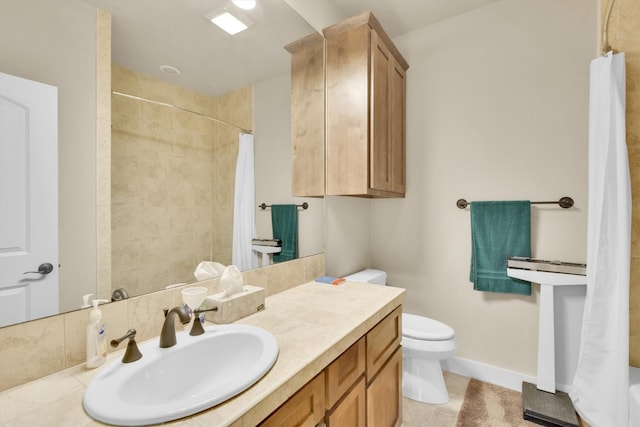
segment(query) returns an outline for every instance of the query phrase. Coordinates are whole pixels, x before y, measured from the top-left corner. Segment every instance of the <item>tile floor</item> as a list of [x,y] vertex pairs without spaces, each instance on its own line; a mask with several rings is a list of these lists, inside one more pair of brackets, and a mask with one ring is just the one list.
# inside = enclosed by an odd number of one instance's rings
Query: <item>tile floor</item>
[[405,398],[403,398],[403,421],[400,427],[423,427],[427,426],[442,427],[455,427],[457,415],[461,407],[467,386],[470,378],[445,371],[444,375],[449,393],[450,400],[447,404],[437,405],[426,404]]

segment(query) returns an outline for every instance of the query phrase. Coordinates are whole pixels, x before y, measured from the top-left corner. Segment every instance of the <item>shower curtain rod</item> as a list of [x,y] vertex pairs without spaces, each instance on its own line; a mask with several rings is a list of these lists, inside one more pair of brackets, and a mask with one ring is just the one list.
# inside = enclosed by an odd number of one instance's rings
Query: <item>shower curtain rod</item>
[[607,10],[607,12],[603,27],[602,39],[603,45],[602,51],[602,55],[606,55],[608,52],[619,53],[611,47],[608,41],[608,29],[609,21],[612,10],[615,0],[610,0]]
[[[571,208],[574,204],[574,200],[570,197],[563,197],[556,201],[532,201],[531,204],[558,204],[562,208]],[[460,209],[464,209],[470,204],[464,199],[460,199],[456,201],[456,206]]]
[[128,94],[116,91],[112,91],[112,94],[153,104],[170,108],[179,111],[192,114],[197,116],[203,118],[226,125],[231,126],[239,130],[243,133],[248,134],[252,134],[252,131],[248,130],[226,121],[219,119],[200,113],[190,110],[186,109],[167,103],[153,100],[146,98]]

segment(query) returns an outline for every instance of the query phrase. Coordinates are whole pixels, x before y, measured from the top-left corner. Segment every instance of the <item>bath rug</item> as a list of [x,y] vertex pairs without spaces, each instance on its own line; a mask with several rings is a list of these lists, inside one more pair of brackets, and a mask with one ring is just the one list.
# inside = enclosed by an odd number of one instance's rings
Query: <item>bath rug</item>
[[[537,424],[523,419],[522,393],[492,384],[471,379],[467,387],[462,405],[458,414],[455,427],[518,427],[537,426]],[[578,416],[578,427],[590,427],[588,423],[583,420]]]
[[537,426],[537,424],[527,421],[523,419],[522,394],[516,391],[473,379],[471,379],[467,387],[464,399],[456,421],[456,427],[501,427]]

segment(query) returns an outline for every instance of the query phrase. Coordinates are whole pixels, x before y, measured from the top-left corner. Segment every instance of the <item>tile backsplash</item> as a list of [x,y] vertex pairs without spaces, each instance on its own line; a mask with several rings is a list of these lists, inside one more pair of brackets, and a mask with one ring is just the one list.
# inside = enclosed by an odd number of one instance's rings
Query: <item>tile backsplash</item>
[[[0,391],[25,383],[85,362],[86,336],[86,327],[90,309],[89,308],[7,327],[0,328]],[[180,291],[187,286],[161,291],[101,306],[105,320],[108,340],[124,335],[129,328],[137,329],[137,341],[143,341],[159,335],[164,318],[162,309],[181,305],[182,301]],[[319,254],[284,263],[276,264],[242,273],[244,283],[264,287],[268,296],[310,281],[323,274],[325,269],[324,254]],[[221,291],[218,278],[197,283],[200,286],[206,286],[211,294]]]

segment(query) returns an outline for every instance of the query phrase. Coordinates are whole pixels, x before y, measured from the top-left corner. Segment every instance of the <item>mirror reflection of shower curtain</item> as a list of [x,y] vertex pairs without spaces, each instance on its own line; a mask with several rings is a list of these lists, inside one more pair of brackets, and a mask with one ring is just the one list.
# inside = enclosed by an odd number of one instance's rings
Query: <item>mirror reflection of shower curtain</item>
[[590,72],[589,142],[587,288],[578,365],[570,395],[579,414],[592,426],[627,426],[629,413],[628,368],[629,344],[629,285],[631,222],[631,201],[625,118],[625,58],[624,53],[614,55],[610,52],[592,61]]
[[232,263],[242,271],[258,268],[258,255],[251,248],[252,239],[256,237],[255,212],[254,154],[254,137],[250,134],[240,134],[238,156],[236,168],[234,197],[233,230]]

